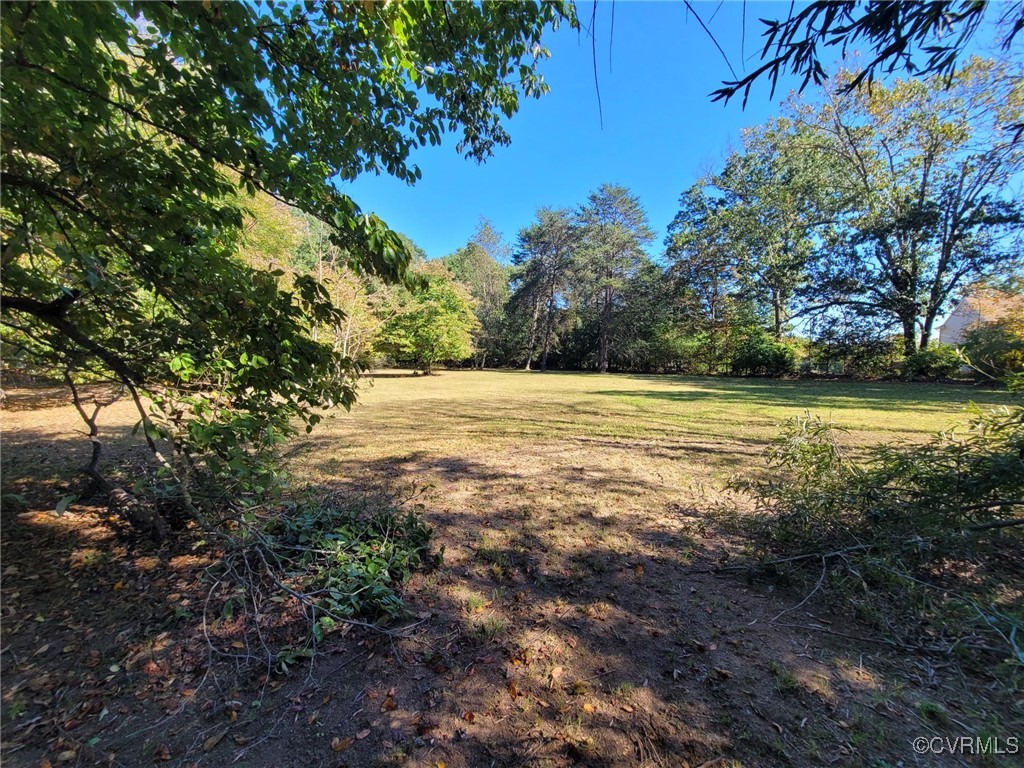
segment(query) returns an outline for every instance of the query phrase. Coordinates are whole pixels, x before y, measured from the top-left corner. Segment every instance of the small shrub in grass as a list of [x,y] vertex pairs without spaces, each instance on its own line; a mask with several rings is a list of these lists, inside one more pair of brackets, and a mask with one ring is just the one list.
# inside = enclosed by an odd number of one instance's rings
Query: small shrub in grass
[[984,636],[1009,646],[1012,660],[1024,665],[1024,615],[1016,601],[1022,588],[1014,564],[1024,551],[1024,408],[1016,405],[976,412],[965,430],[940,434],[922,445],[884,445],[869,449],[862,460],[855,461],[842,450],[840,428],[808,414],[790,421],[766,454],[771,476],[768,480],[735,484],[754,495],[759,509],[752,522],[773,559],[809,555],[793,562],[814,564],[816,578],[824,567],[829,579],[821,581],[848,604],[859,617],[902,642],[932,646],[939,637],[953,648],[966,637],[964,648]]
[[731,366],[733,374],[759,376],[780,376],[792,373],[795,369],[796,361],[794,349],[790,345],[775,340],[765,333],[756,331],[741,341],[732,357]]

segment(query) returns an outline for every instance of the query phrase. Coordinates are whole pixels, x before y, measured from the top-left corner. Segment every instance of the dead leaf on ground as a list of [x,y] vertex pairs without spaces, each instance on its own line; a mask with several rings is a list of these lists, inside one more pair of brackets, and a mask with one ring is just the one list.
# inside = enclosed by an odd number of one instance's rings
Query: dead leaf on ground
[[217,746],[226,734],[228,731],[222,731],[204,740],[203,747],[202,746],[204,752],[210,752]]
[[331,742],[332,751],[339,752],[349,749],[353,745],[354,741],[351,737],[342,738],[335,736]]
[[357,733],[355,738],[358,740],[362,740],[369,736],[371,732],[369,728],[362,730]]

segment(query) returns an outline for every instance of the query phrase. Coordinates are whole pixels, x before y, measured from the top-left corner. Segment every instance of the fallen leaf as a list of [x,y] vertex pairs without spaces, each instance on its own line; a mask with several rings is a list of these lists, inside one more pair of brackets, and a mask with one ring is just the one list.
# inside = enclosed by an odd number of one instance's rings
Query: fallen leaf
[[155,753],[155,759],[162,761],[169,761],[171,757],[170,751],[167,745],[160,745],[157,749]]
[[342,738],[335,736],[331,742],[331,747],[333,751],[340,752],[348,749],[353,745],[354,741],[351,737]]
[[233,740],[237,746],[244,746],[252,740],[251,737],[247,737],[239,734],[233,735]]
[[468,722],[474,722],[475,718],[475,714],[471,711],[466,710],[462,713],[461,717]]
[[69,762],[76,759],[76,752],[73,750],[66,750],[61,752],[57,756],[57,762]]
[[371,732],[370,729],[366,729],[359,731],[356,735],[356,740],[362,740],[369,736]]
[[381,712],[387,712],[393,711],[398,708],[392,696],[388,696],[384,701],[381,706]]
[[622,711],[624,711],[628,713],[632,713],[635,711],[633,707],[629,705],[622,705],[621,707]]
[[596,711],[596,707],[592,704],[586,702],[583,706],[583,710],[586,712],[591,713]]
[[202,746],[204,752],[210,752],[217,746],[226,734],[226,730],[209,737],[205,740]]
[[446,762],[442,760],[438,760],[436,764],[436,768],[446,768]]
[[235,641],[231,643],[231,647],[237,649],[244,649],[245,646],[243,642],[239,641]]

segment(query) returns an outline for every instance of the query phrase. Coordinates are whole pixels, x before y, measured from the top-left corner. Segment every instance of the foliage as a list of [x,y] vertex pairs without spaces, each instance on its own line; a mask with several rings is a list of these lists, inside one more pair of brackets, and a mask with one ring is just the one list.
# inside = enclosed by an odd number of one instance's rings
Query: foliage
[[733,372],[740,375],[769,376],[780,376],[792,373],[795,368],[796,358],[793,348],[789,344],[775,340],[768,334],[755,330],[740,342],[732,356],[731,365]]
[[627,281],[636,274],[645,258],[642,247],[653,239],[646,214],[638,198],[625,187],[608,184],[604,184],[588,196],[587,203],[578,211],[578,225],[581,229],[582,247],[578,253],[575,267],[576,279],[586,294],[586,303],[597,317],[598,341],[595,366],[598,372],[607,372],[610,360],[612,326],[622,291]]
[[[872,57],[845,87],[852,90],[864,82],[871,84],[877,72],[890,73],[900,69],[919,76],[937,75],[951,77],[991,4],[956,0],[922,3],[863,2],[859,0],[814,0],[783,20],[763,19],[765,44],[761,53],[762,65],[738,80],[724,83],[722,88],[714,92],[715,100],[728,100],[742,91],[744,106],[754,82],[765,76],[769,77],[773,96],[780,74],[787,71],[802,76],[801,92],[810,82],[821,84],[826,77],[818,47],[846,49],[862,41]],[[1019,4],[1009,3],[1000,17],[1006,28],[1001,37],[1001,48],[1009,50],[1018,33],[1024,28],[1024,10]],[[923,65],[918,62],[922,56],[926,59]]]
[[[414,571],[440,565],[444,550],[431,554],[431,529],[421,517],[422,505],[412,503],[419,494],[416,490],[404,497],[361,494],[358,498],[340,493],[324,494],[308,489],[269,508],[246,510],[239,519],[240,525],[222,559],[210,572],[213,578],[204,612],[204,622],[210,623],[216,614],[245,636],[245,642],[234,640],[231,648],[247,647],[247,652],[229,651],[230,656],[277,664],[279,671],[287,672],[292,664],[314,657],[317,645],[333,630],[347,631],[353,624],[378,629],[405,614],[401,590]],[[290,623],[280,621],[294,610],[306,620],[302,637],[296,636]],[[219,652],[218,634],[208,638],[212,651]]]
[[1013,177],[1024,167],[1024,146],[1014,140],[1007,123],[1024,120],[1024,82],[1012,65],[972,59],[948,81],[941,78],[902,81],[847,93],[839,92],[851,75],[840,73],[821,108],[797,107],[804,121],[814,126],[807,144],[809,151],[832,167],[831,187],[846,191],[839,214],[819,233],[824,245],[820,257],[813,261],[805,300],[814,311],[827,312],[841,305],[881,318],[902,329],[905,355],[928,346],[936,320],[956,292],[973,279],[1014,272],[1020,258],[1013,239],[1020,236],[1024,212],[1009,192]]
[[964,360],[958,353],[956,348],[950,345],[937,344],[916,352],[905,359],[904,364],[904,375],[910,378],[947,378],[956,374],[964,364]]
[[396,618],[403,607],[398,591],[416,569],[434,562],[429,552],[431,530],[415,511],[400,512],[387,505],[376,509],[365,501],[358,507],[354,501],[330,497],[300,505],[269,525],[273,536],[269,542],[290,583],[304,594],[319,595],[314,604],[322,615],[314,626],[321,631],[333,626],[339,617]]
[[[1024,407],[1013,405],[976,412],[965,431],[944,433],[921,445],[882,445],[869,449],[861,462],[844,452],[839,427],[808,415],[789,421],[766,455],[771,479],[736,484],[753,494],[759,505],[755,524],[773,557],[798,557],[791,562],[821,563],[832,587],[865,618],[902,641],[919,642],[940,637],[969,638],[972,633],[1009,632],[1024,620],[1005,605],[999,551],[1009,549],[1019,551],[1024,489]],[[1014,654],[1024,663],[1020,647],[1013,647]]]
[[[443,131],[461,132],[460,151],[479,161],[510,140],[501,121],[516,112],[521,96],[538,96],[547,89],[538,71],[541,32],[572,14],[561,4],[354,3],[327,1],[298,4],[204,3],[4,3],[0,36],[4,138],[0,154],[5,340],[56,378],[112,380],[129,388],[157,462],[180,481],[182,501],[194,515],[199,511],[188,494],[189,478],[201,472],[240,484],[222,491],[263,494],[274,481],[273,451],[297,420],[312,429],[323,407],[353,403],[355,364],[334,345],[315,340],[313,329],[343,322],[326,289],[310,276],[267,268],[289,244],[290,233],[264,226],[262,239],[246,231],[245,208],[278,213],[261,195],[248,205],[240,195],[260,192],[290,204],[328,227],[338,265],[392,280],[403,277],[411,256],[401,238],[339,191],[338,184],[369,170],[413,182],[421,173],[408,159],[413,148],[439,142]],[[165,458],[155,446],[159,437],[170,437],[176,453]]]
[[1014,373],[1024,372],[1024,313],[1015,313],[991,322],[977,324],[967,329],[964,336],[962,348],[972,365],[985,376],[1004,377]]
[[449,271],[441,263],[420,266],[419,283],[401,299],[398,311],[381,329],[374,344],[376,349],[400,362],[414,362],[429,373],[436,364],[445,361],[461,361],[473,355],[473,334],[480,327],[474,311],[474,301],[466,287],[454,281]]
[[475,311],[478,323],[474,336],[473,346],[475,351],[474,362],[477,368],[485,367],[488,356],[496,357],[501,348],[501,338],[504,328],[504,311],[510,292],[507,267],[500,263],[490,252],[501,252],[504,244],[486,219],[469,243],[443,259],[455,280],[466,286],[475,301]]
[[528,371],[540,345],[540,369],[546,371],[549,353],[558,340],[556,325],[562,308],[568,303],[568,293],[574,280],[571,270],[580,248],[582,232],[568,209],[540,208],[536,214],[536,223],[519,230],[513,262],[517,268],[514,274],[514,293],[510,301],[510,308],[517,313],[528,330],[525,335],[524,366]]

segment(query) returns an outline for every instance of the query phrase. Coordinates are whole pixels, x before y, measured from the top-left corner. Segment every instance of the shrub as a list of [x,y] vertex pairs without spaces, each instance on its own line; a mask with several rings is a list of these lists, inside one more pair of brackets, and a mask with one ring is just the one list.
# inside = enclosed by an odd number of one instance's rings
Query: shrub
[[764,332],[757,332],[746,337],[739,344],[732,358],[731,367],[734,374],[761,376],[780,376],[793,372],[795,368],[795,352],[789,345],[775,340]]
[[883,376],[891,373],[901,357],[898,345],[893,339],[856,337],[851,340],[840,337],[826,337],[815,340],[811,345],[809,359],[812,368],[824,373],[841,373],[845,375],[857,377],[872,377]]
[[963,348],[972,365],[984,376],[1001,377],[1017,372],[1024,371],[1024,315],[1010,315],[997,321],[975,325],[964,336]]
[[937,344],[908,356],[904,362],[904,375],[909,378],[947,378],[957,373],[965,363],[953,345]]
[[1013,405],[975,413],[965,432],[941,434],[921,445],[883,445],[868,450],[864,461],[856,462],[842,451],[839,428],[809,415],[790,421],[766,454],[772,479],[734,485],[753,494],[758,504],[752,523],[771,553],[795,563],[820,563],[823,583],[827,583],[856,614],[901,641],[932,645],[935,637],[966,638],[997,635],[1010,644],[1016,661],[1024,665],[1024,652],[1014,640],[1015,633],[1024,633],[1024,614],[1006,605],[1006,588],[1020,548],[1024,491],[1024,407]]

